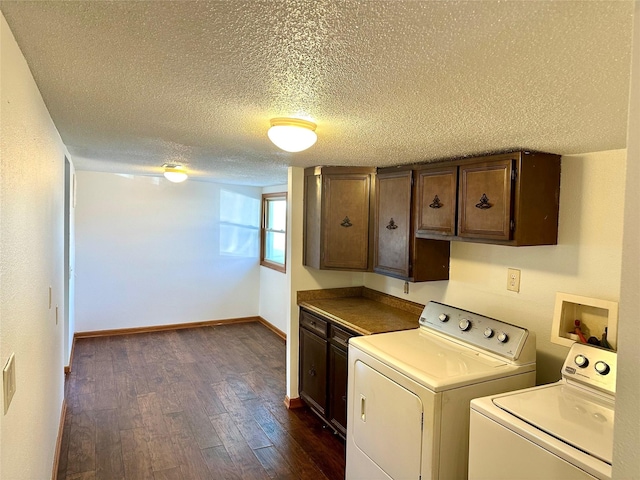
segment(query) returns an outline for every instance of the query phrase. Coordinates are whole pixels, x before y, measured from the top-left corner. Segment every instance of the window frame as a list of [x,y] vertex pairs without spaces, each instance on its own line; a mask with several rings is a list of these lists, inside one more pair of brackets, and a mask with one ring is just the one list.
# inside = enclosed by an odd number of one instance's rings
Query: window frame
[[[260,236],[260,265],[266,267],[273,269],[282,273],[286,273],[286,260],[287,252],[286,237],[288,225],[286,217],[285,220],[285,230],[277,230],[267,228],[268,222],[268,202],[276,200],[284,200],[287,207],[288,197],[287,192],[275,192],[277,193],[262,194],[261,213]],[[285,235],[284,258],[284,263],[280,263],[265,259],[266,242],[267,232],[284,233]]]

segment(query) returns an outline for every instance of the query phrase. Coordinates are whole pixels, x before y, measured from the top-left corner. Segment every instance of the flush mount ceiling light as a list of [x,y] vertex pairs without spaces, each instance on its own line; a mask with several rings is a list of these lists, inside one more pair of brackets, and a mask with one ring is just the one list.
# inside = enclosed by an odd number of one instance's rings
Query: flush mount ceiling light
[[317,141],[317,136],[315,132],[316,124],[310,121],[296,118],[280,118],[270,119],[271,126],[268,132],[268,137],[276,146],[285,151],[290,152],[297,152],[302,151],[312,146]]
[[172,164],[163,164],[164,172],[164,177],[170,181],[175,183],[179,183],[185,181],[188,177],[186,170],[182,165]]

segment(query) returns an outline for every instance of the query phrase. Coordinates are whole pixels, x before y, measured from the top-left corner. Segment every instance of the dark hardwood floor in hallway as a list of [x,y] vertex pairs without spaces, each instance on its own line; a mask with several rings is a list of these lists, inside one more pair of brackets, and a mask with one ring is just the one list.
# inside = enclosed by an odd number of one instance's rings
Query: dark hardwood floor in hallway
[[344,479],[345,443],[334,435],[306,408],[288,410],[283,403],[285,396],[285,342],[258,322],[149,333],[81,339],[76,340],[72,368],[66,382],[67,413],[62,438],[57,480],[122,479],[130,480],[201,479]]

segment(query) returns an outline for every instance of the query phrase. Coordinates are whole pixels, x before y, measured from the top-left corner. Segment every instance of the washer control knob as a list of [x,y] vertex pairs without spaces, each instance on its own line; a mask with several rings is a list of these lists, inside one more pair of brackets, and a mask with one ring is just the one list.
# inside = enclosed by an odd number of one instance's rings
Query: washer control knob
[[449,317],[447,314],[443,313],[438,316],[440,317],[438,317],[441,322],[445,322],[448,321]]
[[501,332],[497,337],[497,340],[502,343],[506,343],[507,342],[509,338],[507,334],[505,332]]
[[460,330],[464,331],[468,331],[471,327],[472,325],[470,320],[465,318],[464,317],[461,321],[460,319],[459,326]]
[[580,354],[575,357],[574,361],[577,366],[581,368],[585,368],[588,366],[589,362],[587,358],[583,355]]
[[602,375],[605,375],[609,373],[610,369],[609,365],[602,361],[597,361],[594,366],[596,372]]
[[484,331],[484,337],[487,338],[491,338],[494,334],[494,330],[489,327],[487,327]]

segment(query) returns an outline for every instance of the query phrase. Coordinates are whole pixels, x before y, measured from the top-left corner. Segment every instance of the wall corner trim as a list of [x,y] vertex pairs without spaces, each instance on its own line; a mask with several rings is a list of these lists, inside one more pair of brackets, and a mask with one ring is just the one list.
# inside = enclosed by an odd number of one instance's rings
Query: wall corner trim
[[300,408],[304,406],[304,404],[301,398],[299,397],[294,398],[290,398],[286,395],[285,398],[284,403],[288,410],[289,409],[295,409]]
[[51,476],[52,480],[57,480],[58,476],[58,470],[62,444],[62,440],[67,410],[67,404],[66,399],[63,399],[61,411],[60,420],[55,450],[53,462],[52,472]]

